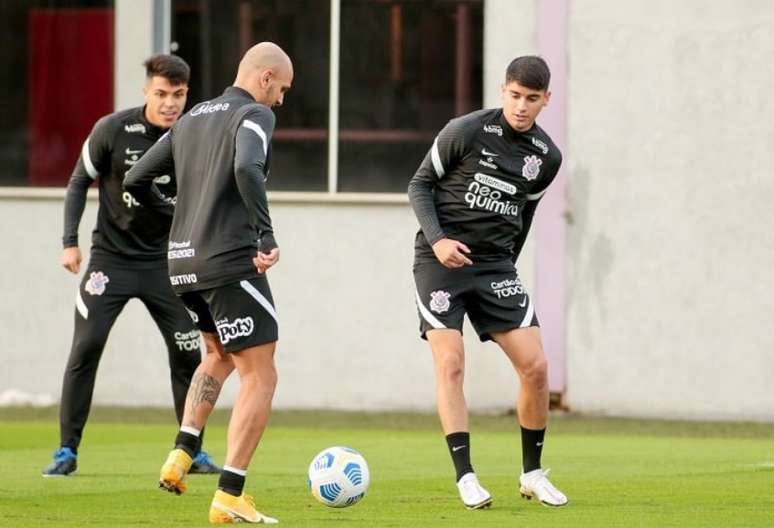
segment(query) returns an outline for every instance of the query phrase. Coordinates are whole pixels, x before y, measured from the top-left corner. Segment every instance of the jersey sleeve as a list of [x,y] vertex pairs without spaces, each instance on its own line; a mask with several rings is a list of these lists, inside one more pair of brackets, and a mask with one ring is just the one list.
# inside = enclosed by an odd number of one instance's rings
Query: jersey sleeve
[[104,117],[97,122],[84,142],[73,172],[69,180],[65,197],[63,247],[78,247],[78,229],[85,206],[88,188],[100,174],[110,171],[111,144],[114,130],[108,117]]
[[466,121],[462,119],[456,119],[449,122],[436,137],[430,149],[415,174],[411,179],[408,186],[408,194],[411,204],[424,235],[431,246],[446,236],[439,222],[434,199],[434,189],[437,184],[448,172],[456,167],[466,154],[468,141],[467,137],[469,130],[465,125]]
[[260,242],[260,251],[267,253],[277,247],[269,212],[266,190],[266,182],[268,174],[268,161],[272,136],[275,123],[275,117],[272,111],[267,107],[256,105],[242,119],[237,129],[235,141],[234,174],[238,190],[247,209],[250,222],[255,228]]
[[172,146],[171,129],[161,137],[140,159],[126,174],[123,183],[123,188],[127,191],[141,204],[146,207],[166,216],[172,217],[174,213],[174,198],[164,195],[153,180],[161,176],[174,174],[174,162]]
[[549,164],[546,174],[540,181],[540,186],[532,190],[527,196],[527,201],[522,210],[522,225],[521,229],[514,239],[512,262],[515,264],[526,241],[539,202],[542,198],[555,178],[561,165],[562,159],[561,155],[558,150],[554,149],[555,154],[548,160]]

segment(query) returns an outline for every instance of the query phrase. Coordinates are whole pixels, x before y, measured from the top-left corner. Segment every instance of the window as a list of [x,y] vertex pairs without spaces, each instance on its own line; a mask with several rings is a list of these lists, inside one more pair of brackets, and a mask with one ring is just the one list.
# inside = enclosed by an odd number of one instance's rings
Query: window
[[177,0],[172,3],[173,51],[187,61],[192,68],[189,104],[216,97],[232,83],[241,57],[248,48],[259,41],[273,41],[282,47],[294,61],[295,79],[284,106],[276,110],[278,127],[273,139],[272,174],[267,184],[270,190],[323,191],[327,189],[327,155],[330,0],[265,0],[261,1]]
[[343,0],[341,5],[340,114],[338,191],[370,191],[405,192],[407,183],[428,151],[437,132],[453,117],[479,108],[482,100],[482,3],[446,1],[385,1]]
[[6,37],[0,50],[0,65],[7,75],[0,87],[0,99],[3,103],[0,121],[0,184],[14,186],[59,186],[66,185],[79,154],[84,139],[97,119],[113,110],[113,2],[105,0],[5,0],[0,5],[0,32]]
[[[423,159],[435,135],[450,118],[480,108],[482,101],[483,41],[483,0],[172,0],[173,50],[192,65],[192,86],[189,102],[215,97],[233,81],[239,58],[250,45],[263,40],[275,41],[287,51],[295,63],[295,82],[282,108],[277,109],[278,125],[274,142],[270,190],[365,192],[405,192],[407,182]],[[331,8],[340,5],[338,67],[330,61]],[[332,75],[339,82],[338,104],[330,105],[329,88]],[[338,134],[330,137],[329,109],[338,115]],[[336,141],[338,155],[333,164],[328,163],[329,142]],[[329,165],[334,167],[335,174],[329,174]]]

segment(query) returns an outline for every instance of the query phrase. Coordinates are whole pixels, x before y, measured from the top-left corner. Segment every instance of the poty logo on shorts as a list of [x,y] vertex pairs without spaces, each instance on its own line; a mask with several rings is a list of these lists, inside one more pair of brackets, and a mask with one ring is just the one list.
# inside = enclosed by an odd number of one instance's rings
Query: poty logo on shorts
[[96,272],[91,272],[90,277],[84,288],[89,294],[94,295],[102,295],[106,289],[105,285],[109,282],[109,277],[100,271]]
[[228,319],[224,319],[216,323],[221,343],[225,345],[232,340],[241,337],[245,337],[251,335],[254,330],[254,322],[252,317],[248,316],[242,318],[238,318],[229,324]]
[[431,310],[439,314],[447,312],[450,306],[450,293],[442,290],[430,292],[431,300],[429,305]]
[[524,159],[524,165],[522,169],[522,176],[529,181],[535,180],[538,177],[541,165],[542,165],[542,160],[533,154],[532,156],[526,156]]

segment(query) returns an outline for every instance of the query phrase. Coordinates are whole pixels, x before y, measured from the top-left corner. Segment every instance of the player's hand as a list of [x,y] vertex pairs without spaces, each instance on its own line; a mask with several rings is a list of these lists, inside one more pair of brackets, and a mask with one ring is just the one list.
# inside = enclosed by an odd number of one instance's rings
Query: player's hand
[[60,260],[63,267],[75,275],[80,271],[80,265],[82,261],[82,255],[79,247],[75,246],[76,247],[69,247],[64,249]]
[[470,250],[464,243],[447,238],[443,238],[435,243],[432,248],[437,258],[441,264],[448,268],[459,268],[467,265],[471,265],[472,261],[465,254],[470,254]]
[[274,248],[268,253],[258,252],[257,256],[253,259],[253,263],[257,269],[258,273],[265,273],[269,268],[277,263],[279,259],[280,253],[279,248]]

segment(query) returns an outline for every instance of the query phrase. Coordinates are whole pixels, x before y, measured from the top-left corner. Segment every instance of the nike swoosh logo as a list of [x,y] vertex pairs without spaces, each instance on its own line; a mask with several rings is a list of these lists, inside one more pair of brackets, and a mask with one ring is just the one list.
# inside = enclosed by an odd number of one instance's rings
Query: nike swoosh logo
[[543,445],[543,442],[539,442],[535,444],[539,447]]
[[452,447],[452,451],[455,452],[459,450],[468,447],[465,445],[461,445],[463,446],[456,446]]
[[527,297],[525,296],[523,300],[519,305],[519,307],[523,307],[526,306],[527,301]]
[[498,154],[490,152],[489,153],[486,149],[482,149],[481,152],[482,154],[486,156],[497,157],[500,155]]
[[126,155],[130,155],[139,154],[143,152],[143,150],[142,149],[138,150],[132,150],[128,148],[127,148],[125,152],[126,152]]

